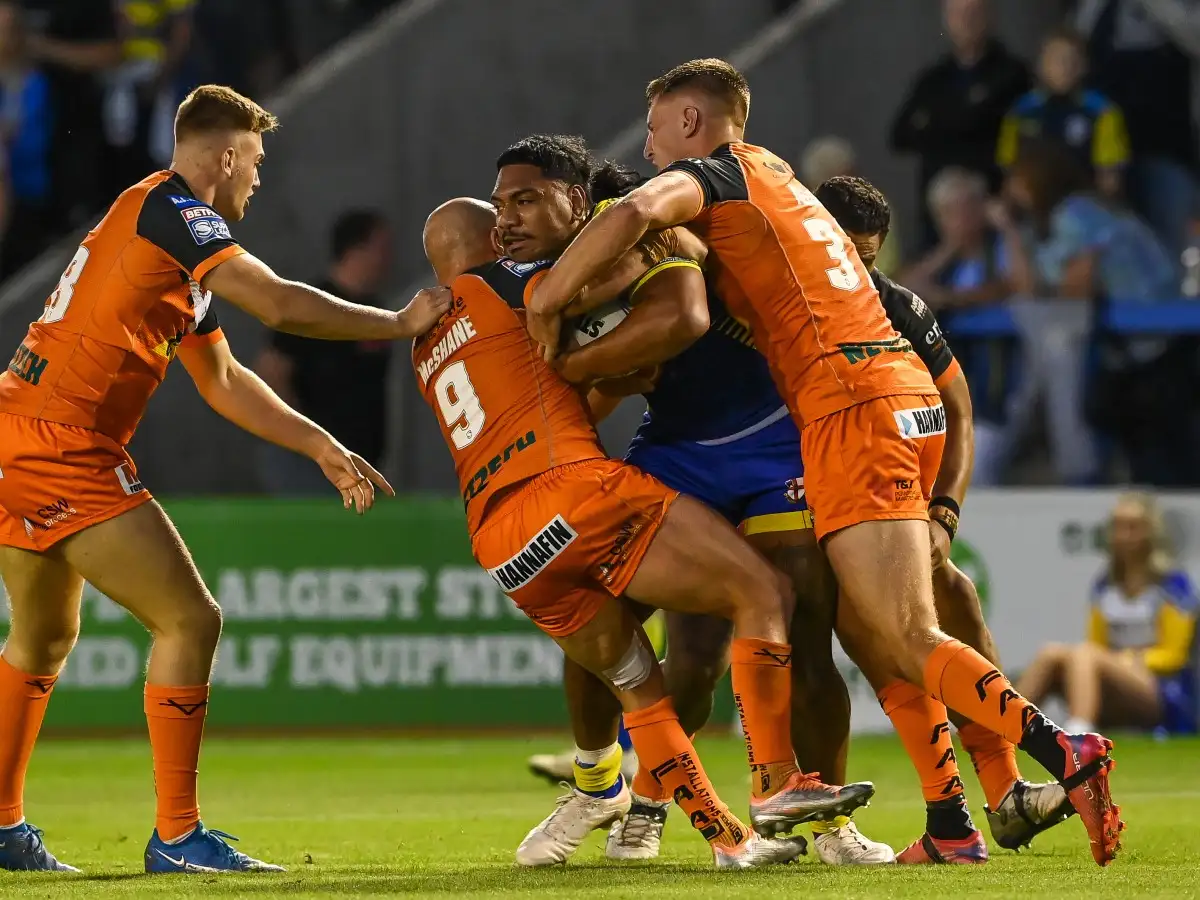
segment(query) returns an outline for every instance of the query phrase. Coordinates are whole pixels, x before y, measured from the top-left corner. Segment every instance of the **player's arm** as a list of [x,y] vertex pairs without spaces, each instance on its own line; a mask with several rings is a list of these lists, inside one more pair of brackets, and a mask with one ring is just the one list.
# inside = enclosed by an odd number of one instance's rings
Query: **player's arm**
[[648,231],[664,229],[687,222],[696,217],[707,203],[705,191],[695,176],[680,170],[662,172],[592,218],[537,286],[528,303],[531,335],[543,343],[553,347],[557,341],[557,326],[545,327],[547,320],[556,320],[570,302],[587,284],[600,276],[644,237]]
[[613,331],[562,357],[558,370],[571,383],[582,383],[620,376],[631,371],[658,365],[678,355],[706,332],[710,324],[706,289],[703,273],[694,261],[670,258],[649,269],[630,291],[631,312]]
[[207,404],[220,415],[241,428],[261,438],[313,459],[343,496],[344,505],[348,508],[353,505],[360,514],[373,504],[372,482],[393,497],[394,491],[382,475],[360,457],[344,448],[325,430],[290,407],[254,373],[236,360],[218,328],[206,334],[191,335],[180,344],[177,354]]
[[974,460],[974,436],[972,404],[966,379],[931,308],[911,291],[876,271],[871,274],[885,309],[896,330],[909,341],[933,378],[945,409],[947,434],[941,465],[932,492],[934,505],[939,498],[948,498],[955,505],[951,511],[957,515],[969,486]]
[[224,298],[275,330],[307,337],[334,340],[391,340],[416,337],[431,328],[449,307],[451,295],[447,289],[440,287],[428,288],[417,293],[409,304],[400,312],[350,303],[309,285],[281,278],[266,264],[247,253],[242,252],[216,265],[200,280],[203,287]]
[[691,260],[703,266],[709,250],[702,240],[687,228],[676,227],[646,234],[634,248],[620,258],[609,270],[587,285],[569,303],[564,311],[567,316],[582,315],[619,298],[645,276],[649,268],[671,257]]

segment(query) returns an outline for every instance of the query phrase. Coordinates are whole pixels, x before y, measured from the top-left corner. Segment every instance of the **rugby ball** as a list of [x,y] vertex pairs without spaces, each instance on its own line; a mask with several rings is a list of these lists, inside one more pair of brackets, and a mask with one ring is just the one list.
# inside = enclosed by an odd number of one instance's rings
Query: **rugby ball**
[[582,347],[610,332],[625,319],[631,309],[625,299],[619,298],[601,306],[583,315],[575,322],[574,339],[577,346]]

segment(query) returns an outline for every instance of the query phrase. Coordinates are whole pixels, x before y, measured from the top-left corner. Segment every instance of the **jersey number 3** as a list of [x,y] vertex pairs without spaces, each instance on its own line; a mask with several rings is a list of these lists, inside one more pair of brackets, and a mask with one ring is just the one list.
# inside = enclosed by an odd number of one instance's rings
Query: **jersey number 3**
[[837,265],[824,271],[830,283],[834,288],[845,291],[855,290],[860,284],[860,277],[847,252],[846,242],[830,223],[820,218],[809,218],[803,222],[804,227],[810,237],[816,242],[825,244],[827,254]]
[[479,437],[486,418],[475,389],[468,375],[465,362],[459,361],[446,367],[436,381],[434,387],[439,407],[453,443],[458,450],[466,449]]
[[43,314],[38,321],[43,324],[51,324],[61,321],[65,316],[74,295],[76,285],[89,258],[90,252],[87,247],[80,246],[62,275],[55,289],[50,296]]

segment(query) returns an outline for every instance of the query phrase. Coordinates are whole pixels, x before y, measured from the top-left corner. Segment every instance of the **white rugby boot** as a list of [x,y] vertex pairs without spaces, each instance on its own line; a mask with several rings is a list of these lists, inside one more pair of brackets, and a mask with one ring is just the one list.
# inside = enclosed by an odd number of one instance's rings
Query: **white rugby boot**
[[629,812],[625,817],[611,826],[606,843],[606,857],[613,860],[644,860],[656,858],[659,854],[662,834],[671,804],[670,801],[657,802],[634,794]]
[[620,792],[612,798],[598,798],[587,795],[564,783],[569,792],[558,798],[555,810],[527,834],[516,851],[516,861],[519,866],[534,867],[565,863],[592,831],[607,828],[627,815],[631,805],[631,792],[623,779]]
[[815,835],[814,844],[819,859],[824,863],[830,865],[877,865],[894,863],[896,858],[893,848],[883,843],[866,838],[852,821],[829,832]]

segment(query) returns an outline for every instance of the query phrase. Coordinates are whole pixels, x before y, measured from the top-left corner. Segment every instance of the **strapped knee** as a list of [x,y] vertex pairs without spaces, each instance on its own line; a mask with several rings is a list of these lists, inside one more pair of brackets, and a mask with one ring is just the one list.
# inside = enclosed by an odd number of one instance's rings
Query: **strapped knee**
[[602,675],[619,690],[625,691],[633,689],[645,683],[650,677],[654,669],[655,659],[653,655],[640,639],[635,635],[628,649],[616,665],[602,671]]

